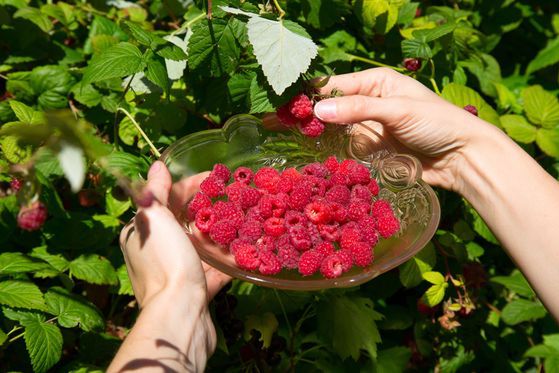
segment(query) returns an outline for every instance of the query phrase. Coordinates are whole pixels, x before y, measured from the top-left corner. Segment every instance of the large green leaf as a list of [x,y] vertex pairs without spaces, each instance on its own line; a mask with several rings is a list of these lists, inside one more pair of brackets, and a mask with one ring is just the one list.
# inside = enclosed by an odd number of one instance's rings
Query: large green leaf
[[50,323],[37,321],[31,321],[26,324],[24,335],[25,343],[30,357],[34,372],[40,373],[48,371],[61,357],[63,339],[60,329],[55,325]]
[[124,295],[128,295],[133,296],[134,294],[129,276],[128,275],[127,269],[125,265],[123,265],[117,269],[117,274],[119,281],[119,285],[118,294]]
[[398,373],[406,371],[406,367],[410,358],[412,353],[409,348],[405,347],[394,347],[385,349],[378,352],[378,356],[375,365],[375,369],[374,373]]
[[152,82],[163,89],[166,94],[169,94],[171,85],[169,80],[165,63],[165,59],[159,56],[152,56],[147,62],[147,66],[146,77]]
[[248,341],[251,337],[251,331],[256,330],[260,332],[260,339],[263,343],[263,346],[267,348],[270,347],[271,340],[273,335],[276,331],[279,325],[278,321],[273,313],[269,312],[264,313],[252,314],[248,316],[245,322],[244,338]]
[[303,12],[308,23],[315,28],[320,29],[328,28],[334,24],[343,20],[343,16],[351,12],[349,2],[342,0],[305,0],[302,2]]
[[537,131],[536,138],[536,142],[541,149],[547,154],[552,157],[559,158],[559,127],[551,129],[542,128]]
[[511,138],[519,142],[524,143],[530,143],[536,140],[537,128],[530,124],[523,116],[517,115],[505,115],[500,117],[501,124]]
[[45,310],[45,305],[43,295],[38,287],[34,284],[32,282],[20,280],[8,280],[0,282],[0,304],[19,308]]
[[53,315],[57,316],[57,320],[60,325],[67,328],[78,326],[85,331],[104,328],[104,321],[103,317],[97,308],[83,297],[73,294],[62,288],[58,287],[51,287],[45,295],[45,300],[47,307],[47,311]]
[[49,254],[47,246],[39,246],[41,247],[34,248],[30,254],[30,256],[43,260],[48,263],[54,268],[59,271],[63,272],[67,270],[69,263],[61,254]]
[[541,303],[524,299],[516,299],[507,304],[503,309],[501,315],[503,321],[510,325],[515,325],[525,321],[536,320],[544,317],[547,313],[546,309]]
[[523,90],[522,95],[524,102],[524,107],[527,116],[530,121],[535,124],[540,125],[545,128],[553,128],[559,125],[559,104],[557,96],[543,89],[540,85],[529,87]]
[[399,267],[399,277],[402,284],[406,287],[414,287],[423,281],[422,274],[432,269],[436,262],[436,254],[433,245],[430,243],[411,259]]
[[43,32],[48,32],[52,29],[53,25],[51,21],[47,15],[42,13],[39,9],[31,7],[26,7],[20,9],[13,14],[14,18],[21,18],[26,19],[32,22],[40,28]]
[[106,258],[96,255],[83,255],[70,262],[69,268],[71,277],[72,276],[90,283],[104,285],[102,284],[115,285],[118,283],[118,278],[115,270],[111,264]]
[[44,122],[44,117],[41,111],[37,111],[23,103],[19,102],[15,100],[10,100],[9,103],[11,107],[18,119],[20,121],[27,124],[38,124]]
[[373,359],[376,355],[377,344],[382,341],[375,322],[383,317],[373,309],[373,304],[370,299],[361,297],[339,296],[335,296],[322,301],[317,306],[318,332],[322,337],[325,342],[329,343],[342,359],[344,359],[350,356],[357,361],[361,350],[366,350]]
[[491,278],[491,282],[499,283],[504,286],[511,291],[526,297],[530,297],[535,295],[529,284],[520,271],[515,270],[508,276],[496,276]]
[[9,252],[0,254],[0,275],[17,274],[23,272],[31,272],[40,270],[51,267],[48,264],[31,258],[22,253],[18,252]]
[[462,108],[468,105],[472,105],[476,107],[478,111],[479,117],[497,126],[501,126],[499,115],[477,92],[470,88],[456,83],[450,83],[443,88],[442,97],[458,106]]
[[[445,293],[447,286],[448,288],[448,283],[445,282],[436,284],[430,286],[424,294],[423,298],[425,302],[428,306],[433,307],[439,304],[444,298]],[[432,273],[437,273],[435,272],[429,272]]]
[[538,54],[529,64],[526,71],[527,74],[531,74],[536,71],[555,64],[559,62],[559,36],[549,42],[547,46],[538,53]]
[[93,57],[84,73],[82,84],[87,84],[113,78],[118,78],[133,74],[144,70],[145,64],[142,54],[136,46],[127,42],[122,42],[109,48],[102,53]]

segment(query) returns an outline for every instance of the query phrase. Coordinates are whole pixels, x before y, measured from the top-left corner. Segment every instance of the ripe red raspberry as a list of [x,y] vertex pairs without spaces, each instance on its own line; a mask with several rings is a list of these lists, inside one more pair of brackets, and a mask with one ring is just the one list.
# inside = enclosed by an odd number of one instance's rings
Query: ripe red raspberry
[[371,178],[369,169],[365,166],[358,163],[353,166],[349,172],[348,177],[349,175],[349,181],[351,185],[360,184],[366,185],[370,183]]
[[285,104],[277,109],[276,113],[278,120],[279,118],[280,123],[289,128],[294,126],[298,123],[298,119],[294,116],[291,113],[290,109],[289,104]]
[[369,190],[373,196],[377,196],[379,192],[379,186],[376,180],[372,178],[370,182],[367,186]]
[[339,165],[339,167],[338,172],[339,172],[345,175],[349,176],[349,175],[354,167],[358,164],[356,160],[352,159],[344,159]]
[[319,119],[315,117],[310,117],[305,119],[300,123],[299,128],[300,132],[304,135],[308,137],[314,138],[319,136],[325,131],[325,126],[323,122]]
[[257,240],[255,245],[259,251],[274,251],[276,244],[276,240],[274,237],[265,235],[257,239]]
[[245,239],[251,242],[254,242],[259,239],[262,235],[262,223],[256,220],[251,220],[247,219],[240,228],[238,232],[238,236],[243,239]]
[[341,185],[345,186],[349,184],[349,179],[348,175],[342,173],[338,171],[338,172],[333,173],[329,180],[330,180],[331,184],[334,185]]
[[290,240],[292,244],[297,250],[301,251],[305,251],[309,249],[312,245],[311,238],[308,231],[306,227],[302,226],[294,226],[289,229],[289,234]]
[[322,262],[320,269],[320,271],[323,275],[325,277],[330,279],[339,277],[343,272],[343,265],[342,260],[338,254],[334,253],[325,258]]
[[22,183],[21,179],[15,177],[11,179],[10,183],[10,187],[12,190],[18,192],[21,187],[23,183]]
[[361,220],[359,222],[359,226],[361,230],[362,240],[367,243],[372,247],[376,246],[379,239],[377,229],[377,224],[374,218],[370,216],[366,216]]
[[349,204],[351,197],[351,193],[349,189],[344,185],[334,185],[327,191],[325,195],[326,199],[330,202],[335,202],[344,205],[344,206]]
[[344,273],[348,271],[352,268],[353,264],[353,258],[351,253],[349,250],[345,250],[341,249],[343,250],[338,250],[336,253],[339,257],[341,261],[342,265],[342,269]]
[[381,217],[387,216],[393,216],[394,214],[392,207],[389,201],[383,199],[379,199],[373,203],[371,211],[372,212],[372,216],[377,219]]
[[213,169],[210,174],[210,177],[215,177],[221,180],[226,184],[229,180],[231,176],[231,172],[228,167],[223,164],[217,164],[214,165]]
[[335,246],[330,242],[324,241],[314,247],[314,251],[315,251],[319,252],[322,256],[324,258],[334,253],[335,251]]
[[234,182],[229,185],[225,187],[225,194],[227,197],[228,201],[234,202],[236,203],[240,203],[242,191],[247,187],[245,184],[238,182]]
[[419,298],[417,302],[417,308],[418,312],[422,314],[427,316],[431,316],[437,312],[438,308],[439,307],[431,307],[426,304],[423,300],[422,298]]
[[284,170],[281,175],[282,177],[290,179],[293,183],[298,182],[302,177],[301,173],[296,169],[292,167],[291,167]]
[[30,231],[35,231],[41,228],[47,219],[48,213],[46,206],[40,201],[36,201],[26,206],[21,207],[17,216],[17,223],[19,228],[23,230]]
[[300,183],[295,185],[290,195],[289,200],[289,206],[293,209],[297,210],[302,211],[307,204],[311,202],[312,193],[311,189],[307,186]]
[[323,179],[312,176],[304,176],[302,182],[302,186],[311,189],[311,196],[317,196],[321,197],[325,196],[326,191],[327,187],[327,181]]
[[225,191],[225,185],[223,181],[214,176],[210,176],[203,181],[200,185],[201,191],[211,198],[216,198],[224,195]]
[[326,224],[322,224],[318,226],[318,228],[320,235],[325,241],[329,241],[334,242],[338,241],[340,237],[339,223],[335,222],[334,223]]
[[250,244],[245,244],[243,245],[238,245],[235,251],[234,257],[237,264],[239,268],[252,271],[258,269],[261,263],[259,257],[259,253],[255,246]]
[[298,225],[306,225],[307,223],[307,219],[303,213],[293,210],[288,210],[285,215],[284,220],[286,227],[289,228]]
[[369,214],[371,208],[371,204],[360,200],[353,200],[350,204],[348,208],[348,218],[354,221],[358,221],[362,219]]
[[280,261],[273,252],[269,251],[264,251],[259,253],[260,264],[258,269],[261,274],[268,275],[274,275],[279,273],[282,269],[282,265]]
[[250,246],[254,246],[252,242],[249,241],[242,238],[238,238],[234,240],[233,240],[229,246],[229,250],[231,254],[236,255],[237,249],[243,246],[247,246],[246,245]]
[[323,257],[322,253],[315,250],[309,250],[303,253],[302,253],[299,259],[298,268],[299,273],[303,276],[308,276],[312,275],[317,272],[320,268],[322,263]]
[[325,178],[329,176],[329,172],[327,168],[319,162],[315,162],[307,165],[303,167],[302,172],[303,176],[304,175],[314,176],[320,178]]
[[464,110],[465,110],[472,114],[476,116],[478,116],[478,111],[477,107],[476,107],[472,105],[466,105],[465,107],[464,105]]
[[254,182],[257,188],[265,190],[274,195],[277,191],[277,185],[280,180],[280,175],[278,171],[270,167],[264,167],[259,169],[254,176]]
[[321,202],[315,201],[310,203],[306,206],[304,211],[306,216],[312,223],[317,224],[324,224],[329,222],[331,218],[330,207],[326,202]]
[[195,225],[200,231],[204,233],[208,233],[215,222],[217,222],[217,218],[212,207],[204,207],[197,212],[195,216]]
[[348,213],[347,209],[342,205],[338,203],[330,203],[330,208],[332,219],[333,220],[339,223],[343,223],[346,221]]
[[277,256],[283,268],[294,269],[298,267],[298,265],[300,254],[292,245],[286,245],[284,246],[278,247]]
[[315,246],[323,242],[323,240],[321,236],[317,226],[310,222],[307,225],[307,230],[309,234],[311,241],[311,246]]
[[286,232],[286,228],[284,224],[284,220],[283,218],[271,217],[265,221],[263,227],[266,234],[273,237],[278,237],[282,235]]
[[338,171],[339,167],[339,163],[336,157],[334,156],[329,156],[323,163],[330,173],[332,174]]
[[94,189],[83,189],[78,192],[78,201],[81,207],[91,207],[97,205],[100,201],[100,196],[98,192]]
[[361,241],[362,239],[361,233],[359,229],[350,227],[346,227],[341,230],[340,244],[341,248],[347,250],[351,250],[351,247],[357,242]]
[[289,105],[290,113],[296,118],[301,119],[305,119],[313,114],[313,106],[312,102],[309,97],[301,93],[294,97],[290,100]]
[[388,238],[392,236],[398,232],[400,228],[400,222],[395,216],[386,215],[385,216],[377,218],[377,228],[380,235],[384,238]]
[[283,194],[281,195],[263,195],[258,204],[259,209],[262,217],[267,218],[272,217],[282,217],[287,209],[287,202],[288,196]]
[[277,185],[277,190],[278,194],[287,194],[291,192],[292,191],[294,182],[293,181],[290,177],[287,177],[282,174],[279,181]]
[[191,201],[188,205],[187,210],[187,218],[190,220],[194,220],[198,211],[202,209],[202,208],[211,207],[211,200],[208,196],[201,192],[197,192]]
[[414,72],[419,70],[421,68],[422,64],[421,60],[420,60],[416,58],[405,58],[403,62],[404,67],[409,71],[410,71]]
[[246,220],[253,220],[258,221],[262,223],[265,220],[261,213],[260,208],[259,210],[258,206],[256,206],[249,209],[248,210],[246,216]]
[[214,212],[218,221],[229,221],[234,227],[238,229],[242,226],[245,219],[241,206],[233,202],[217,201],[213,206]]
[[246,210],[252,207],[257,205],[261,198],[262,194],[259,190],[249,186],[242,189],[240,195],[240,200],[239,202],[242,209]]
[[360,184],[359,184],[352,186],[351,195],[351,199],[354,200],[361,200],[365,202],[370,204],[371,203],[372,195],[368,187]]
[[214,223],[211,227],[209,233],[211,239],[218,244],[225,246],[231,243],[237,236],[237,230],[235,226],[230,222],[225,220],[221,220]]
[[253,173],[251,169],[246,167],[238,167],[235,171],[233,175],[234,180],[237,182],[247,185],[249,185],[252,180],[253,176]]
[[350,248],[351,253],[353,258],[353,262],[358,266],[363,267],[367,266],[372,263],[373,259],[373,252],[371,247],[367,243],[363,242],[355,242]]

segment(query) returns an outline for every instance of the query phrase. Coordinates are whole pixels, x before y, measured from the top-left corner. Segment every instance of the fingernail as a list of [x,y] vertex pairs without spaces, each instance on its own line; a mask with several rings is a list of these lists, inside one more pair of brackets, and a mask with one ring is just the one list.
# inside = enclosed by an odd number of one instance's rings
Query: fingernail
[[160,161],[155,161],[157,162],[153,163],[148,172],[148,178],[151,178],[149,177],[158,174],[162,167],[162,162]]
[[314,110],[317,117],[322,120],[327,121],[334,120],[337,115],[337,110],[336,103],[330,100],[326,100],[320,102],[316,104]]

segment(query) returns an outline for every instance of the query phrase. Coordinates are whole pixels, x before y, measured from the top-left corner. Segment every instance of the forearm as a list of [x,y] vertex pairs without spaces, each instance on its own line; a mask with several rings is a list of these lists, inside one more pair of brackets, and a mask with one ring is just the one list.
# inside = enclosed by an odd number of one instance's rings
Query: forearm
[[212,336],[215,332],[206,304],[201,297],[187,297],[183,289],[182,295],[171,291],[162,293],[153,298],[141,311],[136,323],[122,345],[110,366],[108,372],[143,371],[141,372],[153,371],[200,372],[204,370],[207,359],[214,349]]
[[479,133],[485,137],[473,142],[464,157],[460,169],[460,182],[457,189],[477,210],[514,261],[527,278],[551,313],[559,320],[559,298],[555,284],[559,283],[559,183],[544,170],[526,153],[505,135],[495,128],[487,128]]

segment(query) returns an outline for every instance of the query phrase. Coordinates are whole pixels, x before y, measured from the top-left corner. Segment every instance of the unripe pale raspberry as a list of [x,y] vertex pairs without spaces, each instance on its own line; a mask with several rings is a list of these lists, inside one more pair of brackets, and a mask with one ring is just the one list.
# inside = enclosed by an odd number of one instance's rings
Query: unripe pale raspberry
[[367,266],[372,263],[373,257],[373,253],[371,247],[367,243],[363,242],[355,242],[350,246],[349,250],[351,251],[355,265],[363,267]]
[[303,253],[302,253],[299,259],[298,268],[299,273],[303,276],[308,276],[312,275],[317,272],[320,268],[323,260],[323,255],[315,250],[309,250]]
[[319,162],[314,162],[303,167],[302,172],[303,175],[307,175],[314,176],[320,178],[325,178],[330,175],[328,174],[330,173],[326,167]]
[[289,103],[278,108],[276,112],[277,117],[281,124],[288,128],[291,127],[295,126],[298,122],[298,118],[297,118],[292,114],[290,110]]
[[351,191],[344,185],[334,185],[326,192],[325,196],[328,201],[338,203],[342,205],[348,205],[351,199]]
[[302,226],[294,226],[289,229],[289,236],[292,244],[297,250],[301,251],[305,251],[309,249],[312,245],[311,238],[308,231],[306,227]]
[[319,119],[315,117],[310,117],[303,120],[299,125],[299,129],[302,134],[308,137],[315,138],[320,136],[325,130],[325,126],[323,122]]
[[328,169],[331,174],[332,174],[338,171],[339,167],[339,163],[336,157],[334,156],[330,156],[323,162],[324,166]]
[[321,264],[320,271],[323,275],[325,277],[330,279],[340,277],[343,272],[343,264],[341,258],[335,253],[334,253],[324,259]]
[[304,119],[309,117],[313,115],[313,106],[312,102],[309,97],[304,94],[298,94],[297,96],[293,97],[289,103],[290,112],[295,118],[300,119]]
[[242,183],[246,185],[250,184],[253,178],[253,173],[251,169],[246,167],[238,167],[235,171],[233,175],[234,180],[237,182]]
[[274,275],[279,273],[282,269],[282,265],[280,261],[273,252],[269,251],[264,251],[259,253],[259,257],[260,263],[258,269],[261,274],[268,275]]
[[230,222],[225,220],[221,220],[216,222],[211,226],[209,234],[211,239],[218,244],[225,246],[229,244],[237,238],[237,230],[235,226]]
[[210,174],[210,177],[214,176],[215,177],[221,180],[226,184],[229,180],[231,176],[231,172],[228,167],[223,164],[218,164],[214,165],[213,169]]
[[400,222],[396,217],[388,215],[383,216],[377,219],[377,228],[380,235],[384,238],[388,238],[394,235],[399,231],[400,227]]
[[410,71],[414,72],[419,70],[420,69],[422,65],[421,60],[420,60],[416,58],[405,58],[403,62],[404,67],[409,71]]
[[196,214],[195,219],[195,225],[200,231],[204,233],[208,233],[215,222],[217,222],[217,218],[215,215],[213,208],[209,207],[204,207],[199,210]]
[[48,216],[48,212],[46,207],[41,201],[37,201],[25,206],[21,207],[18,214],[17,219],[17,223],[19,228],[23,230],[30,231],[35,231],[41,228],[44,224]]
[[351,195],[351,199],[354,200],[361,200],[365,202],[370,204],[371,203],[372,195],[368,187],[360,184],[359,184],[352,186]]
[[263,225],[264,231],[267,235],[274,237],[278,237],[282,235],[286,232],[286,228],[284,224],[284,220],[283,218],[271,217],[266,220]]
[[216,198],[225,195],[225,186],[224,181],[214,176],[212,176],[205,179],[200,185],[201,191],[211,198]]
[[244,245],[240,245],[236,248],[234,257],[237,264],[241,269],[248,270],[252,271],[258,269],[261,263],[259,257],[258,251],[254,245],[246,244]]
[[324,224],[329,222],[331,218],[330,207],[326,202],[319,202],[315,201],[308,204],[304,209],[306,217],[314,224]]
[[475,106],[471,105],[467,105],[464,107],[464,111],[465,110],[472,114],[476,116],[478,116],[478,110]]
[[371,208],[371,204],[360,200],[355,200],[350,203],[348,210],[348,219],[355,221],[359,221],[369,214]]

